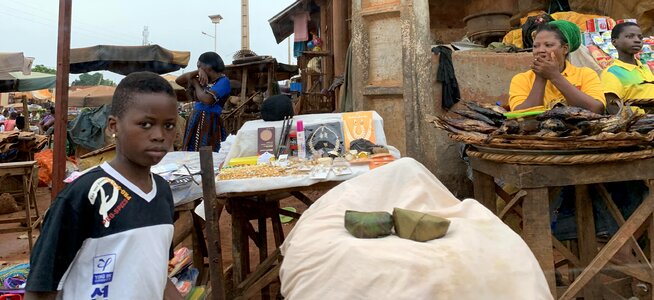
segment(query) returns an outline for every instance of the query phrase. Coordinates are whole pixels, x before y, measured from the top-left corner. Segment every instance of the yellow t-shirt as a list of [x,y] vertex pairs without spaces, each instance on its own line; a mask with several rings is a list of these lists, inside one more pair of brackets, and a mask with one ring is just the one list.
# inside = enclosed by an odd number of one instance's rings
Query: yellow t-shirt
[[650,99],[654,98],[654,75],[647,65],[643,65],[640,61],[636,60],[636,65],[626,63],[615,59],[613,64],[601,72],[601,80],[605,94],[612,93],[624,100],[629,99]]
[[[562,74],[570,83],[588,95],[600,102],[606,107],[606,102],[602,85],[598,76],[592,69],[585,67],[576,67],[567,60],[566,67]],[[509,104],[511,111],[515,111],[515,107],[523,103],[527,98],[533,86],[536,76],[532,69],[528,71],[515,75],[511,81],[509,95]],[[550,108],[552,103],[559,102],[567,103],[561,92],[548,80],[545,87],[543,102],[543,106],[537,106],[518,111],[523,111],[546,110]]]

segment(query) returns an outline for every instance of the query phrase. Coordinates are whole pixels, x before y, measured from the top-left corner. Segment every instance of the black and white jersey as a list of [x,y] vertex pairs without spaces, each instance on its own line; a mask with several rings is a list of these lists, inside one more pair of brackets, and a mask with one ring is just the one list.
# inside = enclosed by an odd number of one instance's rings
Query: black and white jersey
[[63,299],[162,299],[167,280],[167,269],[173,234],[173,218],[174,208],[172,194],[168,183],[158,175],[152,175],[152,191],[145,193],[126,179],[108,164],[104,163],[75,180],[60,193],[46,214],[41,235],[38,239],[31,255],[31,269],[26,287],[27,291],[49,291],[62,290]]

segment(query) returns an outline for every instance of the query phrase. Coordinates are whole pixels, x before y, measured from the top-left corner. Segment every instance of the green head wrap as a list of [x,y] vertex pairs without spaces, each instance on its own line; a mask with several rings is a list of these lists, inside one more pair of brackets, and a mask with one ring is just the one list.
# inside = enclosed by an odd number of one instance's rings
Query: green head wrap
[[557,20],[548,23],[557,27],[562,33],[569,46],[569,52],[573,52],[579,48],[581,44],[581,33],[579,27],[575,24],[571,22],[564,20]]

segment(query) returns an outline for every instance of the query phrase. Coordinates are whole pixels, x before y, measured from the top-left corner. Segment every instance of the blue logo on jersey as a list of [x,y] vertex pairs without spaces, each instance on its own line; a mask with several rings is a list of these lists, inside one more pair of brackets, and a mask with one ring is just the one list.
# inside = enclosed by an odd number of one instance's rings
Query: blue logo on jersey
[[102,284],[107,283],[112,281],[115,262],[116,258],[116,254],[109,254],[105,255],[94,257],[94,268],[92,284]]
[[92,294],[91,297],[91,299],[96,299],[99,297],[106,299],[109,295],[109,287],[110,286],[106,285],[102,288],[96,288]]

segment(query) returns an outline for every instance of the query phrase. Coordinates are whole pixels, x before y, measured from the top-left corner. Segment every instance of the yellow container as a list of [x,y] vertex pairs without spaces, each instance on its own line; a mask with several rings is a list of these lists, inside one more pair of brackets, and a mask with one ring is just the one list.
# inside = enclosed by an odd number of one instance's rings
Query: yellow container
[[231,159],[228,164],[228,166],[233,166],[252,165],[256,165],[257,163],[258,156],[252,156],[248,157],[243,157]]

